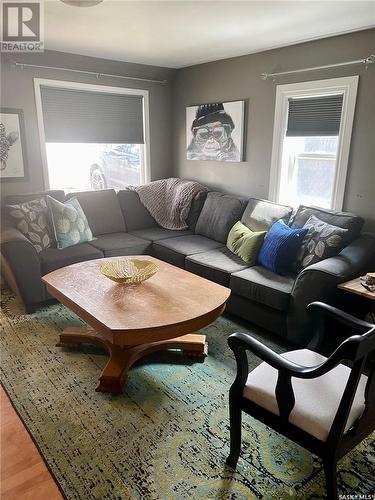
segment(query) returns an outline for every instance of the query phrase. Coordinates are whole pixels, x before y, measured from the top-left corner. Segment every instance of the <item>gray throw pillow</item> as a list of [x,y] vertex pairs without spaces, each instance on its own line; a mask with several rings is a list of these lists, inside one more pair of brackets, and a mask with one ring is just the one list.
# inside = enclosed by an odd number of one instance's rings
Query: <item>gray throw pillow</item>
[[32,244],[38,253],[54,245],[54,241],[49,226],[48,209],[46,201],[44,197],[43,197],[15,205],[6,205],[5,208],[9,217],[13,222],[15,226]]
[[298,273],[306,267],[327,258],[335,256],[341,251],[345,244],[345,239],[348,229],[344,229],[327,223],[322,221],[313,215],[311,215],[302,228],[308,229],[308,233],[305,237],[296,257],[296,268]]

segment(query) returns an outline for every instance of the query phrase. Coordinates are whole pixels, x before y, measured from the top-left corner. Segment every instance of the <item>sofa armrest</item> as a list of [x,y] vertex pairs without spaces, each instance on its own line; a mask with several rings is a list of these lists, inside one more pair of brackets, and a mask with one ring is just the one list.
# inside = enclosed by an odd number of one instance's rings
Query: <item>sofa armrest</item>
[[324,302],[334,305],[338,294],[337,285],[353,278],[364,272],[374,259],[375,251],[375,235],[364,233],[341,251],[338,255],[327,259],[307,267],[296,278],[291,295],[291,302],[287,320],[288,339],[292,342],[299,345],[305,345],[311,338],[312,333],[306,310],[309,303],[316,301]]
[[31,305],[46,299],[45,287],[41,281],[41,268],[39,256],[35,248],[29,240],[17,229],[13,227],[2,227],[0,238],[0,249],[2,260],[2,275],[11,288],[20,295],[27,309],[31,309]]

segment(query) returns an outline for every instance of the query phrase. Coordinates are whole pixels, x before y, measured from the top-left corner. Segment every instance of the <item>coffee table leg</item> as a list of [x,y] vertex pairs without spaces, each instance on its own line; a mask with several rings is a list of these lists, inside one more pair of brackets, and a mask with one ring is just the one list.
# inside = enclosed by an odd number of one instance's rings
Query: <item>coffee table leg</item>
[[95,331],[90,329],[72,327],[64,330],[60,335],[60,339],[56,346],[60,347],[77,348],[83,343],[91,344],[105,349],[109,355],[109,359],[100,377],[96,391],[117,394],[122,393],[127,381],[127,369],[128,365],[127,358],[124,354],[124,349],[119,346],[112,344]]
[[94,330],[72,327],[63,331],[60,335],[60,340],[57,344],[58,347],[67,347],[74,348],[78,347],[83,343],[92,344],[105,349],[109,355],[109,359],[100,376],[98,385],[95,391],[114,394],[121,394],[126,386],[128,379],[128,373],[130,368],[136,361],[144,356],[153,352],[171,349],[181,349],[184,355],[199,357],[203,357],[207,356],[208,348],[205,335],[197,334],[190,334],[172,339],[139,345],[123,347],[112,344]]

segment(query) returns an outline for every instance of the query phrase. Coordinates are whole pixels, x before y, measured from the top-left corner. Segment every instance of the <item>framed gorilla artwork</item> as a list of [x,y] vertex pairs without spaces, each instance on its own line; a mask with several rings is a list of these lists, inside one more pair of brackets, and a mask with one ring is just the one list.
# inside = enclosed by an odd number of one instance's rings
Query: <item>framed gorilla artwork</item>
[[24,123],[22,110],[18,109],[0,108],[0,180],[23,180],[26,176],[26,163],[25,140]]
[[243,161],[244,110],[245,101],[237,101],[190,106],[186,108],[187,160],[201,160],[238,162]]

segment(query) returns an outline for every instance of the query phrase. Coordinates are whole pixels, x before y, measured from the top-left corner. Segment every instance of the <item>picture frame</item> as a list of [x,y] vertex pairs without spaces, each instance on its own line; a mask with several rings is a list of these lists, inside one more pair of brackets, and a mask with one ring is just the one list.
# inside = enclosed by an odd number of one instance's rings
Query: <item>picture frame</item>
[[0,169],[0,179],[2,182],[7,181],[21,181],[26,179],[28,175],[27,162],[24,117],[23,110],[14,108],[0,108],[0,142],[1,146]]
[[186,109],[186,136],[187,160],[231,162],[244,162],[244,156],[245,106],[245,100],[239,100],[237,101],[219,102],[188,106]]

